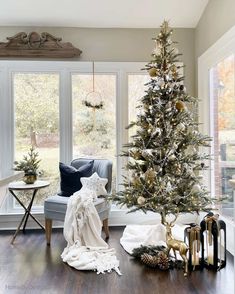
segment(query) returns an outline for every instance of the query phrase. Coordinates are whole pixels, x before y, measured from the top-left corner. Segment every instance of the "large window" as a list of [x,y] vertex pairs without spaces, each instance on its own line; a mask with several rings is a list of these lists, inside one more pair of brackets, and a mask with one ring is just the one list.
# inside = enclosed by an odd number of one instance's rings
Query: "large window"
[[[99,93],[104,106],[100,109],[94,109],[85,105],[85,101],[90,99],[88,94],[93,90],[92,79],[92,62],[29,61],[0,61],[0,100],[1,104],[0,113],[0,144],[2,152],[0,154],[0,175],[9,174],[13,167],[14,160],[21,159],[23,154],[27,153],[31,145],[35,146],[41,159],[41,169],[43,173],[41,179],[47,179],[51,183],[48,189],[43,189],[38,193],[33,210],[42,211],[44,199],[56,193],[59,188],[59,174],[58,165],[59,161],[69,164],[74,158],[83,157],[108,158],[113,162],[113,190],[121,188],[123,161],[119,155],[123,145],[128,142],[128,132],[126,128],[129,119],[128,108],[134,120],[136,102],[144,93],[144,85],[146,78],[141,69],[145,65],[141,63],[121,62],[96,62],[95,85],[95,91]],[[1,208],[1,212],[20,212],[20,207],[9,196]],[[25,203],[31,195],[23,194],[21,198]]]
[[210,88],[211,110],[212,125],[211,126],[213,137],[214,169],[213,167],[214,185],[214,193],[218,198],[224,196],[228,199],[221,204],[221,210],[222,214],[231,217],[233,216],[233,209],[234,205],[233,198],[233,189],[229,183],[229,179],[235,179],[235,68],[234,55],[232,54],[222,60],[210,69]]
[[[15,131],[14,134],[15,150],[14,154],[15,160],[21,160],[23,156],[28,153],[30,147],[33,146],[39,154],[39,158],[41,159],[40,167],[41,179],[46,179],[50,181],[50,186],[46,189],[39,190],[34,203],[35,206],[42,206],[44,201],[48,194],[54,195],[58,189],[58,172],[59,150],[59,74],[55,73],[15,73],[12,75],[13,91]],[[28,203],[27,197],[31,197],[31,194],[21,193],[21,201]]]

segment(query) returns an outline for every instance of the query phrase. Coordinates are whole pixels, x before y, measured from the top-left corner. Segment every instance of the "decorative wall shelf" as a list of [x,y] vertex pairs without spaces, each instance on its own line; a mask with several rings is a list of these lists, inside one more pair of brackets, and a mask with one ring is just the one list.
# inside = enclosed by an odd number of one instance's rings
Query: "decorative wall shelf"
[[40,58],[44,57],[49,58],[70,58],[78,56],[83,52],[81,50],[75,47],[69,42],[62,43],[62,38],[58,38],[46,32],[40,34],[36,32],[32,32],[28,34],[24,32],[21,32],[12,37],[7,37],[8,42],[0,42],[0,57],[33,57]]

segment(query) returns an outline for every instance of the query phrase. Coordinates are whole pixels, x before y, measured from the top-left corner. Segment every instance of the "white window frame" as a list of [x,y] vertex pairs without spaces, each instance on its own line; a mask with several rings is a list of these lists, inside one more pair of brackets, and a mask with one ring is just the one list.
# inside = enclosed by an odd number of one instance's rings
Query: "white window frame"
[[[235,53],[235,25],[226,33],[212,46],[202,55],[198,59],[198,95],[201,100],[199,104],[199,122],[203,123],[200,126],[200,131],[204,134],[208,134],[213,138],[213,116],[211,119],[212,108],[213,106],[210,97],[210,69],[217,65],[221,61],[231,55]],[[227,244],[228,250],[232,253],[234,253],[234,222],[233,222],[225,217],[224,219],[227,225],[227,235],[232,237],[227,239]],[[213,171],[214,165],[212,160],[209,164],[210,164],[210,169],[207,173],[205,177],[205,183],[213,196],[214,194],[214,184]],[[213,156],[213,148],[211,148],[211,153]],[[223,216],[220,217],[223,218]]]
[[[14,100],[12,88],[12,82],[11,78],[13,73],[18,72],[27,72],[58,73],[60,82],[59,97],[59,115],[60,121],[59,125],[60,131],[60,162],[70,163],[73,158],[72,109],[72,91],[71,76],[73,73],[86,74],[92,74],[92,62],[56,61],[21,61],[15,60],[11,61],[5,60],[0,62],[0,135],[0,144],[1,148],[0,157],[0,171],[2,171],[1,177],[5,177],[12,173],[12,165],[14,157]],[[95,62],[95,72],[99,74],[115,74],[117,78],[116,83],[116,135],[117,133],[116,147],[117,155],[120,154],[123,144],[128,143],[128,132],[125,128],[128,124],[128,74],[143,74],[142,69],[146,62]],[[2,213],[21,213],[21,209],[14,210],[10,196],[9,200],[2,209]],[[122,159],[117,156],[117,187],[119,187],[122,179]],[[34,209],[35,212],[41,213],[41,209]]]

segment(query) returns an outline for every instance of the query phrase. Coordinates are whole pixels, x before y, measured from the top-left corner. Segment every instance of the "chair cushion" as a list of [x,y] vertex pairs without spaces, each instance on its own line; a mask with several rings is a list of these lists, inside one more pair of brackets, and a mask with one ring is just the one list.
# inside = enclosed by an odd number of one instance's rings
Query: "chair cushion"
[[57,195],[68,197],[72,195],[75,192],[81,189],[82,185],[80,179],[82,177],[87,177],[91,176],[94,162],[94,160],[91,160],[86,163],[78,168],[78,169],[72,166],[67,165],[60,162],[59,165],[61,182],[60,184],[61,188],[61,192]]
[[[44,205],[44,210],[45,218],[50,219],[62,221],[64,221],[67,205],[69,199],[68,197],[64,197],[57,195],[49,197],[45,200]],[[106,201],[106,199],[102,198],[97,198],[94,202],[94,204],[99,215],[102,221],[108,217],[110,209],[110,202]]]

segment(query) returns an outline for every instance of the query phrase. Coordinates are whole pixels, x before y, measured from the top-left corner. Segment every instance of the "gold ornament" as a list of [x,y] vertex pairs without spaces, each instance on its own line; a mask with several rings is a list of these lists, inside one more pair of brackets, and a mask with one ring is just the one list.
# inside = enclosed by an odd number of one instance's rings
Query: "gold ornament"
[[179,77],[178,76],[177,68],[174,64],[171,69],[173,79],[175,80]]
[[136,160],[140,159],[142,157],[140,152],[137,150],[136,151],[132,151],[131,153],[132,157]]
[[182,101],[177,101],[175,105],[175,106],[178,111],[182,111],[185,110],[186,106],[184,102]]
[[149,72],[150,77],[156,77],[157,75],[157,69],[155,68],[151,68],[150,67]]
[[138,197],[137,202],[139,205],[143,205],[145,202],[146,201],[144,197],[143,196],[139,196],[141,197]]
[[156,176],[156,172],[151,168],[149,169],[145,172],[145,180],[149,183],[153,183],[154,179],[155,181]]
[[132,181],[132,184],[135,185],[133,186],[137,188],[141,185],[141,181],[139,177],[134,177]]

